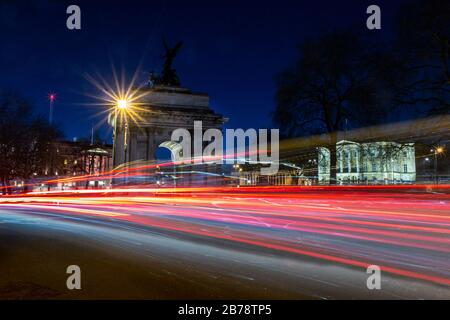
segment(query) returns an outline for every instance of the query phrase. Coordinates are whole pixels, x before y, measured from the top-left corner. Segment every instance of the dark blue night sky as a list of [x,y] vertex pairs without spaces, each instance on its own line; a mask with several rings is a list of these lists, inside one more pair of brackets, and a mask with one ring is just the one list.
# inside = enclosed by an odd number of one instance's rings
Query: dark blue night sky
[[[209,93],[212,107],[230,119],[227,128],[266,128],[271,127],[270,113],[274,105],[274,75],[295,60],[298,45],[303,39],[316,36],[319,32],[343,28],[360,28],[365,31],[366,9],[369,4],[378,4],[382,8],[383,28],[380,36],[390,36],[389,21],[399,7],[399,1],[358,1],[354,0],[328,1],[323,0],[307,1],[256,1],[252,0],[166,1],[161,0],[133,1],[38,1],[0,0],[0,87],[18,91],[32,102],[38,112],[47,116],[48,108],[47,94],[52,91],[58,94],[54,118],[68,139],[90,135],[91,124],[99,122],[100,118],[93,117],[101,108],[84,105],[95,101],[87,95],[99,95],[97,89],[82,77],[85,72],[94,76],[97,71],[110,80],[112,73],[111,60],[119,71],[122,65],[128,77],[132,75],[140,61],[143,61],[140,76],[141,82],[146,81],[146,73],[152,70],[159,71],[162,63],[162,36],[171,44],[180,39],[185,45],[174,63],[183,85],[196,91]],[[69,31],[66,27],[66,7],[71,4],[80,5],[82,12],[82,31]],[[104,139],[108,138],[108,127],[104,125],[101,131]]]

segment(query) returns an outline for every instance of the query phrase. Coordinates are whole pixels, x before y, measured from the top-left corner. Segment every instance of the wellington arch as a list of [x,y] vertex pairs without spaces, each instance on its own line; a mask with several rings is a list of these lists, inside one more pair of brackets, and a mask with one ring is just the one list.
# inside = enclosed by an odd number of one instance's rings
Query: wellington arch
[[188,89],[179,87],[165,86],[153,86],[140,89],[144,95],[139,102],[138,117],[135,117],[134,121],[128,121],[127,126],[118,122],[114,139],[114,157],[113,162],[115,167],[128,163],[140,161],[152,161],[156,160],[155,154],[158,147],[162,146],[170,149],[175,147],[175,144],[170,144],[172,132],[180,127],[189,130],[193,135],[194,121],[202,121],[204,131],[214,128],[221,130],[227,119],[221,115],[214,112],[209,105],[209,95],[202,93],[195,93]]
[[[165,149],[170,152],[170,158],[171,159],[166,159],[172,161],[173,162],[178,162],[182,160],[182,145],[179,143],[172,141],[165,141],[159,145],[157,150],[161,149]],[[160,160],[158,157],[158,153],[156,151],[155,158],[158,160]],[[167,160],[163,159],[162,160]]]

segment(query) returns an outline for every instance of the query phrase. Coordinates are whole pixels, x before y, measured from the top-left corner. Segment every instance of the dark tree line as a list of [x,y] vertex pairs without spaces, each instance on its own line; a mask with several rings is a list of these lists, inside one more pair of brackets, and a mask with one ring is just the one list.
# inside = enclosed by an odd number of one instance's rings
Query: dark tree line
[[392,51],[399,61],[398,73],[405,76],[399,87],[400,94],[397,103],[404,106],[413,106],[424,112],[432,114],[450,114],[450,102],[449,98],[450,90],[450,2],[443,0],[429,0],[425,1],[416,1],[409,4],[397,18],[396,35]]
[[33,113],[31,104],[22,97],[16,93],[8,91],[0,91],[0,179],[2,195],[12,191],[9,187],[10,180],[18,178],[26,180],[36,175],[42,175],[56,157],[56,151],[53,142],[62,136],[60,131],[48,124],[48,122]]
[[412,1],[399,12],[394,30],[395,36],[387,42],[379,39],[368,31],[364,34],[356,34],[351,31],[335,31],[304,42],[300,45],[298,58],[296,62],[275,77],[276,87],[275,101],[276,105],[273,115],[274,122],[280,129],[281,135],[286,138],[315,134],[324,134],[330,147],[331,172],[330,177],[332,182],[336,182],[336,144],[339,131],[381,124],[396,120],[396,114],[407,113],[411,117],[425,116],[433,114],[450,114],[450,1],[440,0]]

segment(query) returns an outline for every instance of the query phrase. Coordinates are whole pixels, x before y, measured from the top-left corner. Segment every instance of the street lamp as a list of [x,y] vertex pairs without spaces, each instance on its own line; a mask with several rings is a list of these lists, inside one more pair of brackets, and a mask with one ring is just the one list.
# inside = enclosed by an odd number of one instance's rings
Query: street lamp
[[128,101],[123,99],[119,100],[117,102],[117,107],[120,109],[127,109],[128,107]]
[[48,95],[49,103],[49,123],[51,126],[53,119],[53,115],[54,103],[56,99],[56,95],[55,93],[51,93]]
[[[124,142],[123,146],[124,152],[124,165],[128,161],[126,160],[127,148],[127,139],[128,123],[127,114],[129,107],[130,109],[130,104],[128,100],[124,99],[117,99],[114,106],[113,105],[114,111],[114,117],[113,140],[113,168],[116,168],[117,164],[116,157],[117,129],[117,125],[119,112],[121,112],[121,119],[123,118],[125,122],[124,135]],[[112,184],[114,184],[113,181],[112,179]]]
[[[116,149],[117,127],[118,115],[120,111],[124,111],[129,108],[129,104],[127,100],[125,99],[120,99],[116,101],[116,105],[114,107],[114,119],[113,140],[113,167],[116,167],[117,163],[116,162]],[[126,154],[126,149],[127,145],[126,138],[127,123],[125,125],[124,144],[125,156]]]
[[444,152],[444,148],[441,146],[437,147],[429,151],[434,152],[434,167],[435,183],[437,184],[439,183],[437,173],[437,159],[438,155],[443,153]]

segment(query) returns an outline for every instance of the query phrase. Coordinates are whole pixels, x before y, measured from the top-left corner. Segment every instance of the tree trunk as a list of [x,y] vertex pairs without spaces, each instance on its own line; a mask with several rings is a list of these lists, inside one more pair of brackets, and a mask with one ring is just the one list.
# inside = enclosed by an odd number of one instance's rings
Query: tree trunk
[[6,178],[5,181],[5,185],[7,192],[8,195],[11,195],[12,193],[12,189],[11,189],[9,180]]
[[336,151],[337,137],[337,132],[334,132],[330,134],[330,144],[329,148],[330,152],[330,185],[336,185],[337,183],[337,155]]
[[1,187],[2,191],[2,195],[6,195],[6,187],[5,178],[2,178],[1,181],[1,185],[2,189]]

